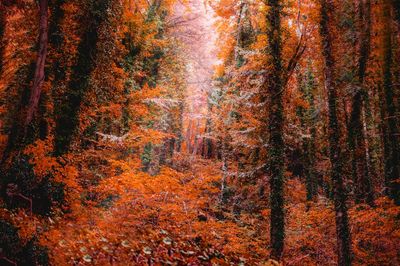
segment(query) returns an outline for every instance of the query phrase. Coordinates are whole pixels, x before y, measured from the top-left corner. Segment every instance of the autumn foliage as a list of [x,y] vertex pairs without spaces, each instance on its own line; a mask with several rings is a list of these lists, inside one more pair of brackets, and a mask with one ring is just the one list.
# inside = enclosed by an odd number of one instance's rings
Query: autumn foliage
[[398,265],[400,241],[400,148],[399,144],[400,76],[400,8],[396,1],[344,0],[252,0],[149,0],[2,0],[0,7],[0,265]]

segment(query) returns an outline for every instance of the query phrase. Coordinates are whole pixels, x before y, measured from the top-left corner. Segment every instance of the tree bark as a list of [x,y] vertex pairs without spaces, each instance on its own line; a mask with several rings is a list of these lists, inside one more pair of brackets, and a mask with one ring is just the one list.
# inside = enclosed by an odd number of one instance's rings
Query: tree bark
[[194,141],[193,146],[192,155],[196,156],[198,152],[199,140],[199,136],[198,138],[199,133],[200,121],[200,119],[197,119],[196,125],[195,127],[193,137],[194,135]]
[[336,227],[337,241],[338,265],[343,266],[351,265],[351,238],[349,228],[348,216],[346,202],[346,194],[344,189],[342,171],[343,164],[342,159],[342,153],[340,147],[340,133],[337,114],[337,88],[334,81],[335,65],[332,48],[332,37],[330,27],[333,5],[332,0],[320,0],[320,32],[322,44],[322,53],[324,60],[325,88],[328,94],[329,122],[329,133],[330,159],[332,167],[331,172],[331,176],[334,192],[334,200]]
[[186,153],[187,151],[190,155],[192,152],[192,140],[191,142],[192,136],[192,130],[193,132],[192,125],[192,119],[189,119],[189,122],[188,127],[186,133]]
[[282,64],[281,16],[282,8],[280,1],[276,0],[268,0],[267,5],[269,8],[266,19],[269,26],[267,30],[268,40],[268,47],[270,63],[272,68],[267,77],[266,84],[269,95],[270,110],[269,111],[269,160],[270,182],[271,196],[270,194],[271,210],[270,224],[271,252],[272,259],[280,260],[283,253],[285,232],[284,223],[284,193],[283,195],[284,178],[283,174],[284,170],[284,150],[283,129],[284,117],[283,113],[282,84],[283,69]]
[[181,151],[183,139],[183,119],[184,105],[182,101],[180,104],[179,102],[179,121],[178,128],[179,130],[178,135],[176,139],[176,151],[180,153]]
[[315,114],[314,91],[316,86],[313,74],[310,66],[308,66],[305,75],[300,75],[300,89],[303,95],[303,99],[310,105],[308,109],[301,108],[300,113],[301,123],[304,130],[307,135],[303,140],[302,146],[303,150],[303,159],[305,179],[306,189],[306,197],[307,201],[315,200],[317,193],[318,188],[317,183],[315,171],[315,139],[316,137]]
[[394,200],[397,205],[400,205],[400,182],[398,182],[400,171],[400,151],[398,138],[397,112],[394,100],[394,85],[392,79],[392,63],[393,58],[392,41],[392,25],[391,6],[389,1],[383,1],[383,46],[383,67],[382,71],[383,75],[383,91],[385,102],[385,116],[382,122],[387,129],[385,131],[387,135],[387,140],[384,144],[385,154],[385,178],[386,192],[389,197]]
[[33,84],[31,91],[29,102],[27,107],[27,111],[26,118],[24,126],[24,135],[26,135],[28,126],[32,121],[35,112],[36,112],[40,98],[43,84],[45,77],[45,65],[47,53],[48,43],[48,0],[40,0],[39,4],[40,8],[39,39],[39,49],[35,69]]
[[[211,159],[213,155],[213,142],[211,138],[210,139],[210,135],[212,131],[211,118],[207,118],[206,122],[205,131],[206,136],[204,138],[203,136],[202,149],[202,157],[206,158],[207,159]],[[211,109],[209,106],[209,114]]]
[[[397,25],[399,30],[400,31],[400,1],[396,0],[391,0],[394,12],[394,17],[398,25]],[[399,33],[400,35],[400,33],[399,31]]]
[[1,2],[0,5],[0,76],[2,72],[4,64],[4,55],[5,45],[4,36],[6,28],[6,17],[7,19],[6,12],[6,8]]
[[[31,139],[28,140],[28,127],[32,119],[29,119],[29,115],[33,115],[38,107],[41,91],[41,87],[45,77],[44,73],[45,73],[44,67],[47,53],[48,39],[47,34],[48,36],[48,14],[47,10],[48,6],[48,0],[41,0],[39,3],[39,11],[40,17],[39,22],[38,53],[36,62],[29,65],[29,74],[25,77],[28,79],[26,83],[30,82],[33,78],[33,84],[30,91],[30,95],[26,95],[23,91],[19,104],[16,108],[17,111],[13,120],[5,150],[4,150],[2,159],[0,163],[2,167],[5,162],[10,159],[10,156],[15,149],[19,149],[28,143]],[[7,11],[12,12],[12,7],[22,10],[25,8],[24,3],[16,0],[9,0],[0,3],[0,12],[2,16],[6,15]],[[0,42],[0,57],[5,44]],[[5,24],[3,24],[3,35]],[[4,23],[6,22],[4,17]],[[26,98],[30,97],[29,100]]]
[[366,131],[364,130],[362,113],[365,108],[365,103],[364,99],[367,95],[365,88],[365,79],[367,64],[369,58],[370,50],[371,12],[371,4],[370,0],[359,0],[358,7],[358,16],[357,20],[358,28],[358,81],[355,94],[352,100],[352,109],[348,132],[349,136],[349,146],[351,154],[352,166],[352,171],[353,181],[355,185],[355,190],[356,202],[360,203],[365,202],[371,205],[374,205],[374,195],[371,180],[370,172],[368,166],[369,164],[367,156],[368,154],[366,142]]
[[222,158],[222,169],[221,187],[220,204],[223,205],[227,203],[226,185],[229,167],[228,160],[229,162],[229,154],[228,156],[229,150],[227,137],[222,140],[221,150]]
[[68,89],[63,97],[64,100],[56,108],[55,148],[55,155],[62,155],[69,150],[74,134],[79,126],[79,112],[83,98],[89,86],[90,80],[90,76],[95,66],[97,55],[97,43],[99,39],[99,35],[98,31],[100,26],[107,18],[107,10],[111,4],[111,0],[93,1],[86,13],[88,14],[84,21],[85,25],[82,25],[84,29],[78,48],[77,62],[72,68],[71,78],[67,87]]

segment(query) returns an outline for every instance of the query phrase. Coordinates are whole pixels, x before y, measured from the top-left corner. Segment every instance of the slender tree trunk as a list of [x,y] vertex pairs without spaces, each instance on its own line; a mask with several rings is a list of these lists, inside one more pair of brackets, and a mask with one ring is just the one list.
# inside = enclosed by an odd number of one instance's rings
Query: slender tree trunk
[[186,133],[186,148],[188,153],[192,153],[192,144],[191,140],[192,134],[192,121],[190,118],[189,121],[188,127]]
[[[370,206],[374,206],[375,205],[374,200],[375,195],[374,194],[374,188],[372,178],[372,173],[374,173],[371,161],[370,148],[369,140],[367,134],[368,131],[367,126],[366,108],[364,108],[362,113],[362,117],[363,131],[366,133],[365,138],[365,147],[366,169],[365,178],[363,185],[365,189],[365,200]],[[364,105],[368,104],[366,101]]]
[[[395,56],[394,60],[395,64],[394,71],[393,76],[394,74],[394,84],[393,89],[396,93],[395,94],[396,101],[397,111],[399,111],[400,107],[400,51],[398,48],[400,45],[400,1],[398,0],[391,0],[392,5],[393,9],[393,15],[396,27],[396,36],[394,36],[393,41],[394,41],[393,46],[395,51]],[[398,124],[400,119],[398,119],[397,118]],[[399,148],[398,147],[400,153],[400,146]],[[400,126],[400,124],[397,125]]]
[[241,1],[239,9],[239,12],[237,22],[237,23],[236,44],[234,53],[234,58],[236,65],[236,67],[241,67],[241,65],[243,62],[243,56],[241,56],[241,50],[239,49],[243,48],[242,41],[241,43],[242,35],[242,18],[243,10],[245,6],[245,3]]
[[[210,139],[210,134],[212,131],[211,118],[207,118],[205,132],[206,136],[204,138],[203,136],[203,141],[202,145],[203,147],[202,156],[207,159],[211,159],[213,152],[213,143],[211,137]],[[211,110],[211,109],[209,106],[209,114]]]
[[351,152],[352,164],[352,173],[355,186],[356,202],[366,202],[371,205],[373,205],[373,189],[371,183],[371,179],[366,149],[366,132],[363,125],[363,109],[365,109],[365,103],[364,99],[367,95],[365,88],[365,75],[370,51],[371,9],[371,4],[370,0],[359,0],[358,7],[358,54],[358,88],[352,100],[352,109],[349,127],[349,147]]
[[268,124],[269,122],[269,160],[270,182],[271,196],[270,194],[271,209],[270,228],[271,248],[271,256],[273,259],[280,260],[283,253],[285,232],[284,223],[284,196],[283,192],[284,182],[284,150],[283,129],[284,117],[283,112],[282,87],[282,77],[283,71],[282,64],[281,21],[281,16],[282,6],[279,0],[268,0],[267,4],[269,8],[266,19],[269,26],[267,31],[268,39],[268,48],[271,67],[271,70],[267,77],[266,84],[269,95],[269,107],[270,105]]
[[6,18],[7,20],[6,12],[6,8],[1,2],[0,5],[0,76],[3,71],[4,61],[4,55],[5,45],[4,36],[6,28]]
[[178,130],[179,130],[176,142],[176,150],[177,152],[181,152],[182,145],[183,139],[183,120],[184,104],[181,102],[179,105],[179,123]]
[[396,0],[391,0],[394,12],[394,17],[397,23],[398,29],[399,30],[398,34],[400,34],[400,1]]
[[199,131],[200,121],[198,118],[197,120],[194,132],[194,141],[192,154],[195,155],[197,155],[198,151],[199,141],[199,136],[198,138]]
[[221,149],[222,159],[222,171],[221,186],[221,190],[220,201],[221,205],[222,205],[226,204],[227,200],[226,187],[228,172],[229,167],[228,163],[229,157],[228,152],[229,147],[228,146],[227,139],[224,139],[222,145]]
[[369,166],[368,166],[371,178],[371,182],[372,188],[374,183],[377,183],[378,179],[377,169],[382,169],[381,164],[379,158],[380,156],[378,155],[381,149],[381,141],[379,137],[377,137],[379,134],[379,125],[375,126],[377,123],[376,118],[373,114],[378,114],[379,110],[375,110],[376,105],[372,106],[371,98],[373,94],[374,95],[379,98],[379,93],[375,90],[377,89],[373,87],[366,91],[364,114],[364,118],[366,137],[366,141],[368,156],[368,161]]
[[308,136],[303,139],[303,156],[306,184],[306,191],[307,201],[314,200],[317,194],[317,182],[315,172],[315,139],[316,135],[315,120],[314,116],[315,112],[314,94],[315,84],[314,77],[312,73],[311,67],[309,66],[305,74],[301,79],[300,87],[303,94],[303,99],[309,104],[309,108],[305,110],[302,107],[301,112],[301,118],[302,126]]
[[34,78],[29,101],[27,108],[27,112],[24,127],[24,135],[26,135],[28,126],[32,121],[34,114],[37,110],[41,94],[42,88],[43,83],[45,78],[45,65],[47,53],[48,43],[48,0],[40,0],[39,3],[40,8],[39,39],[39,49],[36,64]]
[[392,25],[391,6],[389,1],[383,1],[383,90],[385,101],[385,116],[383,121],[382,121],[387,128],[385,131],[387,135],[387,140],[385,143],[385,170],[385,182],[387,195],[394,200],[397,205],[400,205],[400,182],[398,182],[400,171],[400,152],[398,138],[399,140],[398,133],[399,134],[397,122],[397,114],[394,99],[395,94],[393,89],[394,87],[392,79],[392,62],[393,58],[392,43]]
[[157,144],[152,146],[151,156],[151,160],[149,166],[149,168],[147,172],[152,176],[157,176],[155,175],[159,174],[160,168],[161,151],[162,145]]
[[342,168],[343,164],[341,156],[339,123],[337,115],[337,88],[334,79],[335,65],[332,48],[332,38],[330,30],[331,16],[333,5],[332,0],[320,0],[321,15],[320,20],[320,30],[322,45],[322,52],[324,59],[325,87],[328,93],[329,119],[329,134],[330,156],[332,167],[331,174],[333,185],[337,240],[338,265],[343,266],[351,265],[351,238],[349,228],[346,201],[346,196],[343,183]]
[[[50,8],[51,16],[49,22],[49,53],[51,64],[49,67],[49,69],[52,79],[52,94],[56,94],[59,86],[64,82],[66,78],[67,66],[66,59],[62,57],[66,56],[65,55],[63,50],[64,40],[64,34],[62,31],[61,24],[65,16],[64,11],[62,7],[66,0],[53,0],[49,6]],[[56,104],[59,104],[59,101],[56,101]],[[57,98],[63,98],[61,97],[56,97]],[[61,56],[59,57],[57,55]]]

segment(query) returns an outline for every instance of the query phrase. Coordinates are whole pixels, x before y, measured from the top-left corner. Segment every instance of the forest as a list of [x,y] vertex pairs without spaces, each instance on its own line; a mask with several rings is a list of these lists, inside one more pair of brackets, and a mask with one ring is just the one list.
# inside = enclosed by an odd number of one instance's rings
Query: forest
[[261,265],[265,266],[350,265],[393,266],[400,264],[400,0],[0,0],[0,266],[127,265]]

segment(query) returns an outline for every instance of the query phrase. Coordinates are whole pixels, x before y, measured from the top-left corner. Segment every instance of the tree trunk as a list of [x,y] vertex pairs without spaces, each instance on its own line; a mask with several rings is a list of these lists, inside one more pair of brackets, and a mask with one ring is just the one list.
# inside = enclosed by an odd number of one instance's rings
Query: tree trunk
[[309,105],[308,109],[301,108],[300,117],[301,115],[301,123],[304,130],[307,136],[303,140],[303,154],[304,170],[306,187],[306,191],[307,201],[315,200],[317,193],[317,182],[315,172],[315,148],[316,128],[315,124],[316,122],[314,118],[315,114],[314,91],[316,86],[314,77],[310,66],[308,66],[307,70],[304,76],[300,77],[300,89],[303,94],[303,98]]
[[158,175],[160,171],[160,167],[161,151],[162,144],[152,145],[151,155],[151,159],[147,173],[148,172],[151,176],[155,176]]
[[199,133],[200,119],[197,119],[196,125],[195,127],[193,137],[194,135],[194,141],[193,146],[192,155],[196,156],[198,152],[199,140],[199,136],[198,138]]
[[[204,138],[203,136],[202,149],[202,156],[207,159],[211,159],[213,154],[213,143],[210,135],[212,131],[211,118],[208,117],[206,121],[205,132],[206,136]],[[211,109],[209,105],[208,109],[209,108],[208,112],[209,114],[211,113]]]
[[186,149],[189,154],[192,153],[192,140],[191,142],[192,134],[192,119],[189,118],[189,122],[188,127],[186,133]]
[[370,52],[370,41],[371,19],[371,13],[370,15],[371,5],[370,0],[359,0],[358,11],[358,17],[357,21],[358,27],[358,85],[357,90],[352,100],[352,110],[348,133],[349,135],[349,146],[351,153],[353,181],[355,185],[355,189],[356,203],[365,202],[373,206],[373,189],[371,183],[371,178],[368,166],[366,139],[366,131],[364,130],[362,113],[365,108],[365,103],[364,98],[366,97],[365,82],[365,77],[368,59]]
[[[30,91],[30,96],[23,91],[20,102],[16,108],[17,111],[13,120],[8,139],[1,162],[0,163],[2,168],[5,162],[10,159],[11,154],[14,150],[23,148],[31,139],[28,140],[28,127],[32,120],[34,114],[38,107],[41,93],[41,89],[45,76],[45,71],[44,69],[47,52],[48,40],[48,0],[41,0],[39,3],[39,11],[40,17],[39,22],[38,53],[36,63],[32,63],[29,67],[29,72],[26,83],[30,83],[33,78],[33,85]],[[6,16],[7,8],[16,7],[22,10],[24,6],[22,2],[9,0],[0,3],[0,16]],[[0,42],[0,60],[3,54],[4,44]],[[4,35],[5,24],[2,24],[2,30]],[[7,22],[5,17],[3,17],[3,23]]]
[[40,8],[39,39],[39,49],[36,64],[34,76],[33,85],[31,91],[29,102],[27,107],[27,111],[26,118],[24,126],[24,135],[26,135],[28,126],[32,121],[34,114],[37,110],[41,94],[42,88],[43,83],[45,78],[45,65],[47,53],[48,41],[48,0],[40,0],[39,4]]
[[351,238],[349,228],[346,201],[346,196],[343,183],[342,170],[343,162],[342,162],[340,145],[340,133],[337,114],[337,89],[334,78],[335,65],[332,48],[332,38],[330,30],[330,23],[332,9],[333,7],[332,0],[321,0],[320,3],[321,12],[320,23],[320,30],[322,45],[322,52],[324,60],[325,87],[328,94],[329,118],[329,134],[330,156],[332,167],[331,172],[331,176],[334,192],[334,199],[336,226],[337,240],[338,265],[343,266],[351,265]]
[[222,171],[221,186],[221,190],[220,201],[221,205],[223,205],[227,203],[227,199],[226,186],[228,173],[229,165],[228,167],[229,154],[228,156],[229,150],[227,139],[226,137],[222,142],[221,152],[222,156]]
[[280,260],[283,254],[285,230],[284,225],[284,196],[283,192],[284,182],[284,151],[283,128],[284,117],[283,114],[282,85],[282,73],[283,75],[281,52],[282,54],[281,31],[281,13],[282,7],[279,0],[269,0],[267,3],[269,10],[266,17],[269,27],[267,31],[268,39],[268,47],[271,70],[266,79],[266,84],[269,95],[270,106],[269,115],[269,160],[270,182],[271,196],[270,194],[271,209],[270,228],[271,248],[271,256],[273,259]]
[[63,97],[64,101],[57,106],[56,107],[55,149],[55,155],[61,155],[68,151],[74,134],[79,125],[79,112],[83,98],[89,86],[89,82],[90,76],[94,68],[97,54],[97,44],[99,37],[98,30],[101,25],[107,18],[107,10],[110,6],[112,0],[106,0],[102,1],[94,1],[86,12],[88,17],[84,20],[87,25],[83,25],[85,28],[78,47],[77,63],[73,66],[70,80],[67,87],[68,89]]
[[394,200],[397,205],[400,205],[400,182],[398,182],[400,170],[399,171],[400,164],[400,160],[398,136],[397,114],[394,99],[394,95],[392,77],[392,62],[393,58],[392,43],[392,26],[391,7],[389,1],[383,1],[383,90],[385,101],[386,116],[382,122],[387,129],[385,131],[387,135],[387,140],[385,143],[385,182],[387,195]]
[[0,5],[0,76],[3,70],[4,60],[4,55],[5,45],[4,36],[6,28],[6,17],[7,19],[6,12],[6,8],[1,2]]
[[396,0],[391,0],[394,12],[394,17],[397,23],[398,29],[399,30],[398,34],[400,34],[400,1]]
[[182,143],[183,139],[183,119],[184,105],[182,101],[180,104],[179,102],[179,115],[178,130],[176,139],[175,144],[176,151],[179,153],[181,152]]

